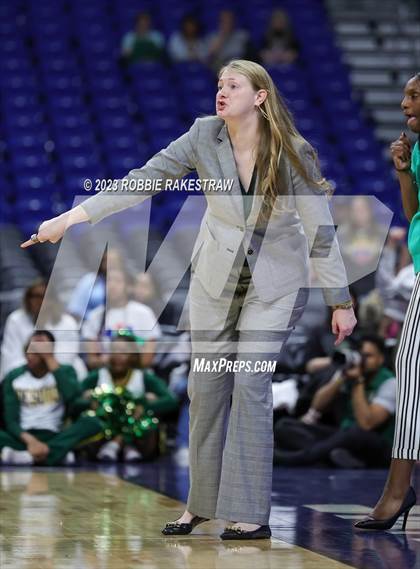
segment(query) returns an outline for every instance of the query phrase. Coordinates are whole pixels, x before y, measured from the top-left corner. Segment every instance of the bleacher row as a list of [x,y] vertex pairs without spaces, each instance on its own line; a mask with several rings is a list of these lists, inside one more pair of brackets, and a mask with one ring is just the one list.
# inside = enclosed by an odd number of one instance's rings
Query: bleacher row
[[329,15],[333,23],[337,41],[343,51],[345,60],[351,67],[351,80],[353,88],[363,99],[365,107],[374,120],[376,136],[387,145],[398,137],[402,127],[400,103],[403,88],[408,78],[418,71],[420,59],[420,3],[407,0],[396,2],[392,0],[355,0],[349,3],[344,0],[326,0]]

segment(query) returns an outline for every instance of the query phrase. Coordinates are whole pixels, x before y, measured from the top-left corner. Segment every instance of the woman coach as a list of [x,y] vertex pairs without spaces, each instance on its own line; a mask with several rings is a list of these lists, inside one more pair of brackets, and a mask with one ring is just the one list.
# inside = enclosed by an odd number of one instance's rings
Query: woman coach
[[[190,130],[154,156],[143,167],[129,172],[127,179],[178,179],[195,169],[201,179],[234,179],[231,194],[206,193],[207,207],[191,257],[190,312],[192,359],[188,388],[190,400],[190,489],[186,511],[177,521],[168,523],[163,530],[164,535],[188,534],[197,524],[212,518],[228,520],[232,524],[220,535],[224,539],[254,539],[271,537],[269,525],[273,452],[271,372],[261,372],[252,364],[250,370],[200,372],[194,370],[194,358],[249,360],[255,365],[263,357],[270,360],[278,359],[282,346],[305,308],[309,284],[309,245],[326,304],[333,306],[332,329],[339,343],[351,333],[356,323],[326,194],[328,186],[320,175],[314,150],[300,135],[270,76],[262,66],[250,61],[234,60],[220,70],[216,103],[216,116],[197,118]],[[21,246],[46,241],[57,242],[70,225],[84,221],[95,223],[109,215],[141,202],[154,192],[126,195],[102,192],[62,215],[42,223],[38,232]]]
[[[419,205],[420,173],[420,149],[419,138],[412,151],[410,140],[403,131],[398,139],[391,144],[391,153],[399,182],[404,212],[410,224],[408,238],[408,248],[412,257],[416,279],[405,317],[395,361],[397,384],[397,398],[396,425],[390,470],[383,493],[371,515],[355,524],[358,529],[381,530],[390,529],[403,514],[403,530],[405,530],[407,519],[410,511],[416,503],[417,497],[411,482],[416,461],[420,460],[420,338],[419,332],[420,312],[420,216]],[[413,76],[405,86],[401,107],[407,121],[408,128],[420,138],[420,72]]]

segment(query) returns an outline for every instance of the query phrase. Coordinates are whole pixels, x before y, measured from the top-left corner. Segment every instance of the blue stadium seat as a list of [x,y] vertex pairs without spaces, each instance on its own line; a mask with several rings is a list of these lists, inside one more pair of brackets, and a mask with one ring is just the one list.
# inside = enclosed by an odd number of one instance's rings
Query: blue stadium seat
[[62,56],[58,56],[40,59],[40,64],[42,69],[47,73],[52,72],[60,72],[68,74],[77,73],[78,69],[78,65],[76,59],[71,55],[69,54],[64,57]]
[[147,161],[149,157],[146,151],[140,151],[131,153],[123,152],[114,152],[107,154],[109,170],[111,175],[110,177],[114,179],[118,179],[125,176],[129,171],[135,168],[141,168]]
[[133,128],[133,123],[131,118],[127,112],[121,109],[117,109],[108,112],[104,114],[96,112],[98,122],[100,127],[105,135],[106,136],[110,136],[112,131],[113,136],[118,132],[129,133]]
[[91,120],[89,116],[86,111],[78,112],[73,111],[59,112],[59,110],[53,108],[49,108],[49,113],[52,124],[57,128],[58,128],[70,131],[82,131],[89,128],[91,124]]
[[11,130],[8,135],[8,144],[11,149],[17,152],[21,152],[24,150],[30,151],[44,149],[49,138],[47,130],[45,129],[28,129],[19,131]]
[[84,172],[88,169],[99,168],[101,163],[98,153],[95,151],[88,153],[81,152],[77,149],[69,149],[65,152],[60,155],[60,162],[65,172],[71,172],[75,173],[77,171]]
[[57,94],[53,97],[49,98],[47,103],[49,108],[56,112],[65,112],[69,111],[78,112],[83,112],[87,105],[84,98],[81,94],[74,93],[72,94],[66,92],[62,94]]

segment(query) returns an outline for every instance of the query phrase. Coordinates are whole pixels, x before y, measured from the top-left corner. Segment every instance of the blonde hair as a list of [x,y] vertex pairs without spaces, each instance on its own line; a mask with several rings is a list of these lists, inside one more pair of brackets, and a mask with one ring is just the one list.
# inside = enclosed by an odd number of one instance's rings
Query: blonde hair
[[249,60],[236,59],[229,62],[219,70],[219,78],[226,69],[231,69],[247,77],[255,91],[262,89],[267,91],[267,97],[258,108],[260,112],[260,142],[257,154],[256,163],[257,168],[260,173],[261,191],[263,198],[262,214],[266,219],[276,207],[274,207],[277,196],[287,194],[287,188],[282,176],[280,165],[284,152],[295,170],[304,180],[307,184],[316,186],[329,194],[333,193],[332,187],[325,178],[319,176],[319,161],[316,152],[311,145],[307,143],[313,158],[316,172],[316,178],[305,168],[293,144],[293,138],[299,138],[303,141],[307,142],[297,130],[293,118],[270,75],[261,65]]

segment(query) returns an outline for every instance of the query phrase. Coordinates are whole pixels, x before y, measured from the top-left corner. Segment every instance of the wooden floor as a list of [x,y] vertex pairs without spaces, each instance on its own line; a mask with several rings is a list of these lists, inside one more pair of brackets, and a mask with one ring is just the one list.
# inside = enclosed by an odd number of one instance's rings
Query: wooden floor
[[153,491],[130,483],[114,475],[73,470],[50,470],[33,472],[29,470],[0,470],[0,569],[184,569],[343,569],[350,566],[278,539],[241,542],[220,540],[219,535],[225,525],[220,521],[207,523],[195,529],[193,534],[182,538],[164,537],[160,532],[165,522],[176,519],[183,509],[183,503]]

